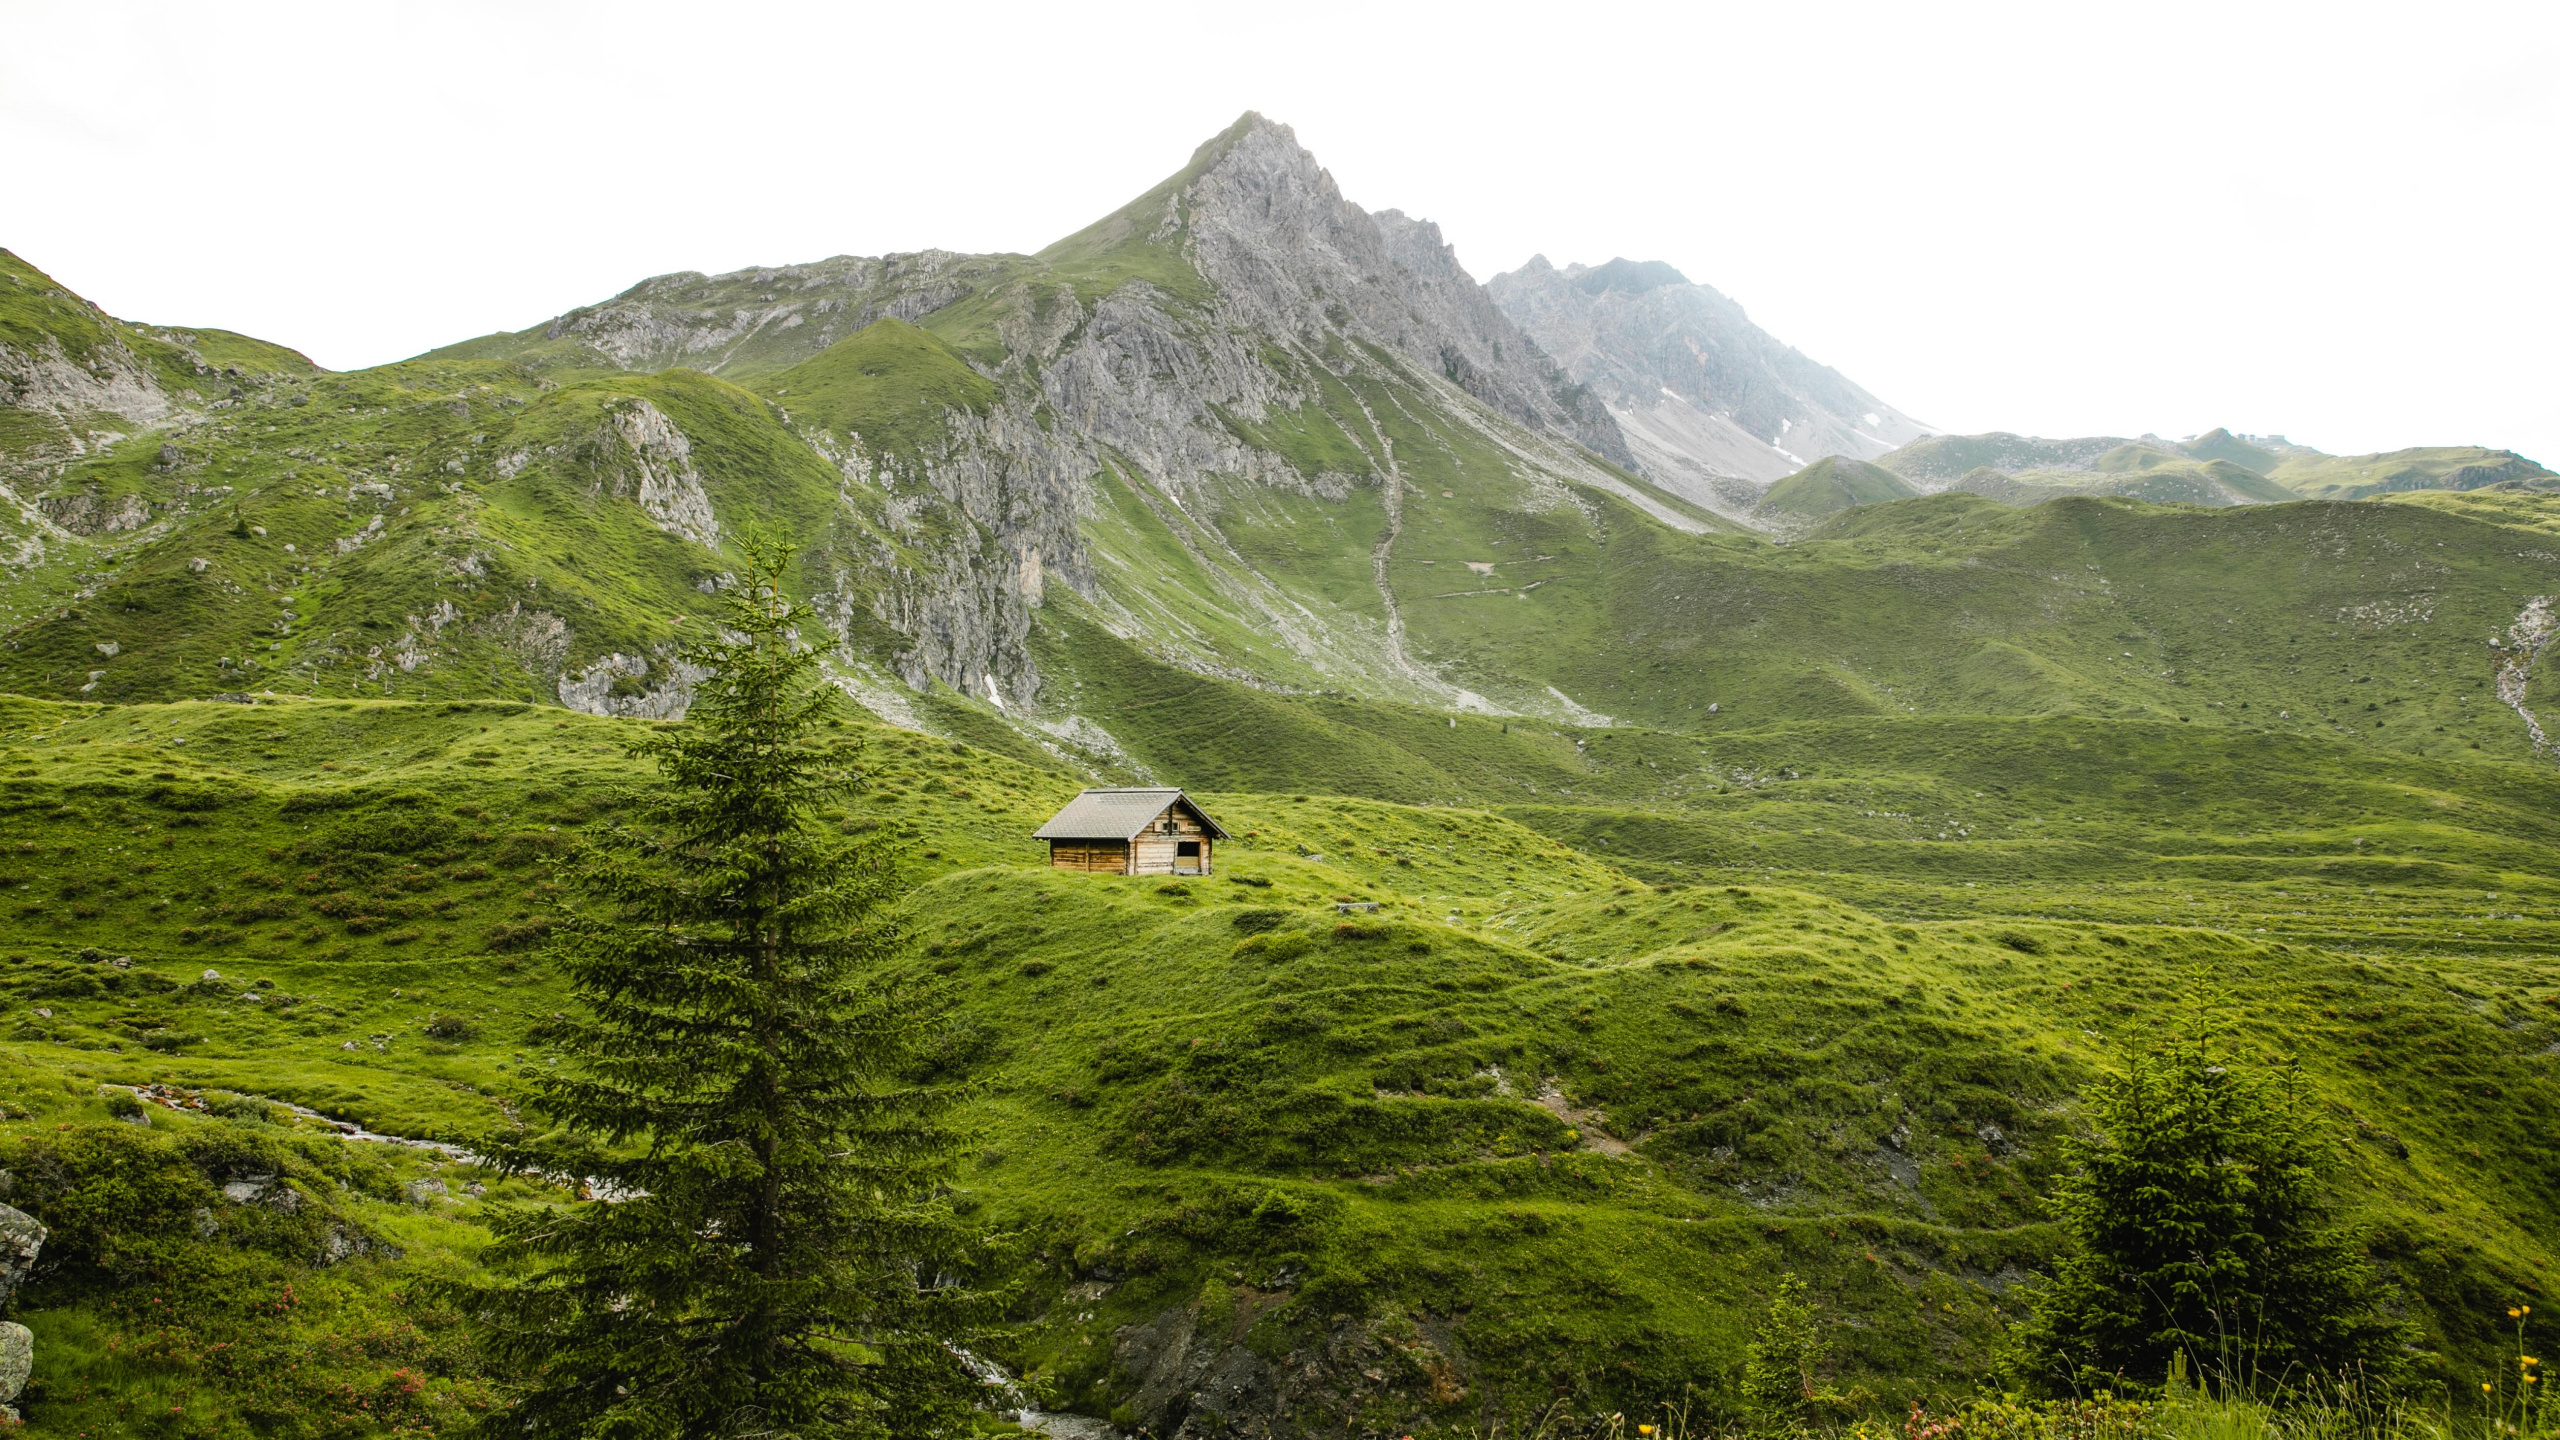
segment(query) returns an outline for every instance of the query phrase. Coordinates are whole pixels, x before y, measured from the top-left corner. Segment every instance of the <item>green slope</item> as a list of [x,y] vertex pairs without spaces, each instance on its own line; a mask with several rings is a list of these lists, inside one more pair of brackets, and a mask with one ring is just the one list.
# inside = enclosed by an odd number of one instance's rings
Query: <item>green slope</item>
[[[1207,882],[1122,881],[1049,872],[1028,830],[1075,788],[1068,776],[920,736],[854,727],[875,782],[838,823],[902,836],[917,856],[913,965],[963,1006],[953,1059],[987,1081],[963,1206],[1036,1241],[1020,1331],[1002,1350],[1059,1407],[1156,1426],[1117,1327],[1173,1326],[1295,1365],[1306,1413],[1413,1431],[1498,1414],[1518,1425],[1559,1394],[1580,1408],[1643,1408],[1695,1386],[1704,1413],[1724,1416],[1743,1329],[1781,1268],[1810,1277],[1837,1327],[1844,1371],[1888,1409],[1969,1386],[2054,1240],[2034,1211],[2077,1087],[2198,994],[2222,990],[2247,1047],[2297,1056],[2343,1146],[2351,1205],[2456,1378],[2494,1355],[2489,1297],[2540,1294],[2560,1177],[2532,1128],[2556,1099],[2560,1003],[2542,959],[2480,950],[2413,954],[2226,925],[1894,916],[1735,873],[1653,888],[1481,810],[1239,791],[1203,797],[1238,837]],[[465,1136],[495,1120],[512,1071],[545,1061],[525,1028],[560,1001],[536,952],[546,859],[610,818],[631,724],[498,703],[326,702],[116,708],[0,701],[18,931],[0,978],[18,1001],[15,1165],[103,1120],[97,1085],[157,1081],[274,1096],[401,1133]],[[2153,799],[2123,782],[2154,756],[2074,768],[2052,758],[2122,732],[2090,723],[2059,737],[1780,733],[1727,743],[1713,772],[1722,793],[1753,805],[1841,806],[1822,796],[1952,753],[1936,784],[2007,786],[2006,802],[2040,809],[2095,801],[2198,841],[2291,791],[2284,746],[2193,771],[2190,793]],[[211,1416],[252,1403],[224,1373],[125,1361],[96,1337],[123,1323],[116,1298],[64,1276],[23,1296],[52,1414],[134,1383]],[[411,1258],[272,1278],[399,1319],[415,1278],[467,1260],[481,1203],[457,1192],[422,1214],[351,1196],[349,1216],[405,1236]],[[1439,769],[1545,762],[1660,801],[1665,736],[1509,737],[1492,724],[1444,740]],[[2295,818],[2345,820],[2409,783],[2433,784],[2462,823],[2539,836],[2549,797],[2527,788],[2485,814],[2503,770],[2338,774]],[[1333,737],[1364,731],[1420,753],[1422,716],[1360,724],[1342,704]],[[1869,776],[1776,764],[1851,750]],[[448,1353],[432,1385],[470,1389],[468,1359]],[[1767,808],[1736,831],[1804,834]],[[2550,892],[2500,900],[2552,923]],[[1335,914],[1337,895],[1382,901],[1376,916]]]
[[2424,447],[2371,455],[2344,457],[2290,458],[2267,473],[2290,492],[2311,498],[2349,500],[2409,491],[2440,490],[2464,491],[2511,482],[2547,488],[2560,483],[2560,476],[2511,451],[2464,446],[2460,447]]
[[2261,475],[2270,474],[2281,462],[2279,455],[2242,440],[2224,428],[2217,428],[2178,445],[2181,451],[2200,460],[2222,460]]
[[1774,483],[1758,503],[1759,512],[1801,519],[1819,519],[1844,509],[1919,496],[1920,491],[1891,470],[1847,457],[1828,457]]
[[947,417],[960,413],[983,415],[994,402],[998,389],[941,340],[896,318],[884,318],[805,362],[769,376],[755,387],[787,410],[801,429],[841,436],[874,452],[912,457],[941,447]]
[[[0,497],[32,502],[46,479],[63,465],[130,435],[270,388],[277,380],[315,375],[317,368],[298,352],[226,331],[153,326],[116,320],[6,249],[0,249],[0,398]],[[33,516],[11,503],[0,503],[0,556],[13,568],[41,561],[58,525],[81,529],[115,522],[119,512],[97,513],[79,505],[35,503]]]
[[131,503],[149,523],[63,547],[57,564],[18,572],[5,599],[12,643],[0,662],[0,685],[24,692],[138,698],[268,689],[557,698],[556,683],[618,653],[646,664],[711,604],[701,588],[724,570],[717,516],[758,517],[816,539],[815,552],[864,528],[860,513],[839,502],[835,469],[787,430],[766,401],[712,379],[682,371],[554,385],[512,365],[419,363],[286,385],[175,437],[148,436],[63,468],[47,494],[103,511]]

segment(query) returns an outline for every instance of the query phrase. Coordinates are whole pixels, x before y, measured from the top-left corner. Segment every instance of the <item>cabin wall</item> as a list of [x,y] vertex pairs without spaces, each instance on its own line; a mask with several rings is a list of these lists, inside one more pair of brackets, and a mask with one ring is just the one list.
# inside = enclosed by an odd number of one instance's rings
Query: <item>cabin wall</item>
[[1129,874],[1129,846],[1124,842],[1113,840],[1053,840],[1051,844],[1051,863],[1054,868],[1090,873]]
[[[1129,873],[1142,875],[1211,874],[1212,840],[1195,830],[1192,835],[1143,834],[1131,843],[1132,867]],[[1197,855],[1181,855],[1181,846],[1186,843],[1197,844]]]

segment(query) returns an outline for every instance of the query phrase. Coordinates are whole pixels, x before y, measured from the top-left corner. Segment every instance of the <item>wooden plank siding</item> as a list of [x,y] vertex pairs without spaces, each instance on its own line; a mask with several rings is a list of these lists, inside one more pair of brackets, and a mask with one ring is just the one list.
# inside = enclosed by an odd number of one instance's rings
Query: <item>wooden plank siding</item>
[[[1131,875],[1211,874],[1212,842],[1205,826],[1183,805],[1174,805],[1131,842]],[[1193,853],[1182,854],[1184,846],[1193,847]]]
[[1051,842],[1051,863],[1054,868],[1090,873],[1129,874],[1129,845],[1121,841],[1095,839],[1091,840],[1060,840]]

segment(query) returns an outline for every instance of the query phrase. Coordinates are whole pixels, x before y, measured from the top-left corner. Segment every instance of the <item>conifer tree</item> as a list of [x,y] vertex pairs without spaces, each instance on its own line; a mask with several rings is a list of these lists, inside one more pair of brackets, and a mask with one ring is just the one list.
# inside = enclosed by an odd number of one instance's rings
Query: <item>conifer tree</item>
[[594,1200],[503,1215],[489,1257],[504,1278],[468,1296],[487,1351],[523,1385],[491,1431],[516,1438],[926,1435],[945,1428],[976,1389],[948,1348],[985,1312],[987,1296],[965,1282],[986,1254],[934,1195],[954,1156],[953,1090],[919,1081],[936,1016],[881,976],[901,943],[890,852],[820,828],[821,808],[859,783],[850,748],[822,741],[838,698],[796,633],[807,612],[781,593],[789,548],[751,539],[743,577],[727,594],[722,638],[692,647],[684,658],[703,671],[687,720],[629,746],[657,766],[658,782],[632,793],[630,821],[602,837],[571,870],[573,896],[550,946],[579,1005],[542,1035],[565,1062],[534,1082],[534,1104],[562,1133],[506,1151],[512,1165],[590,1177]]
[[2180,1357],[2206,1380],[2257,1394],[2340,1384],[2386,1387],[2405,1371],[2414,1329],[2386,1313],[2392,1297],[2335,1216],[2333,1162],[2294,1072],[2271,1076],[2218,1053],[2209,1031],[2198,1029],[2134,1058],[2123,1074],[2097,1082],[2084,1098],[2094,1134],[2066,1144],[2067,1173],[2048,1204],[2066,1235],[2067,1250],[2014,1337],[2009,1361],[2021,1382],[2046,1393],[2146,1391],[2162,1383]]

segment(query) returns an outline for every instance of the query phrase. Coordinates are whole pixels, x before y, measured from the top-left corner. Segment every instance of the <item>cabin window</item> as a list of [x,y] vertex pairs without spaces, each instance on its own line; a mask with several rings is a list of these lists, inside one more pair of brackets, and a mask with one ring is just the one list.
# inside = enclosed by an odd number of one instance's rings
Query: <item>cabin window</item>
[[1196,841],[1178,841],[1177,846],[1177,857],[1195,859],[1200,855],[1200,843]]

